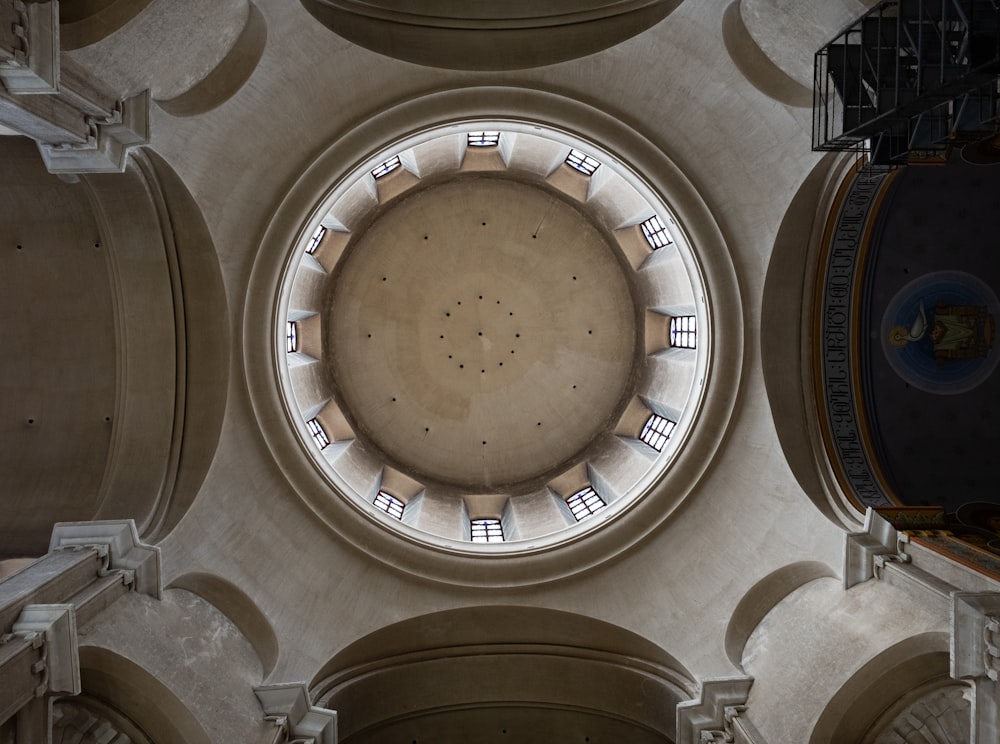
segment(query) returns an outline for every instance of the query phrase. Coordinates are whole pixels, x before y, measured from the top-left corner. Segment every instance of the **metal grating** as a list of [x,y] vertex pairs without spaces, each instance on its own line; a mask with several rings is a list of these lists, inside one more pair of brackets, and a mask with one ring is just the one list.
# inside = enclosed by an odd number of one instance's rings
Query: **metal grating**
[[672,239],[669,234],[665,225],[659,217],[655,215],[640,224],[644,236],[648,243],[654,250],[659,249],[672,244]]
[[316,418],[307,421],[306,425],[313,439],[321,450],[330,445],[330,439],[321,425]]
[[670,437],[677,423],[656,414],[652,414],[646,422],[640,436],[641,440],[658,452],[662,451],[663,446]]
[[600,165],[600,162],[579,150],[575,149],[571,149],[565,161],[569,165],[579,171],[589,176],[593,174]]
[[605,508],[607,505],[600,495],[594,490],[592,486],[587,486],[571,496],[566,502],[576,520],[580,521],[592,515]]
[[401,162],[399,156],[393,156],[393,157],[383,162],[370,172],[375,179],[382,178],[391,172],[397,169],[401,166]]
[[500,131],[477,131],[473,132],[468,132],[467,139],[468,146],[475,147],[492,147],[498,145],[500,137]]
[[696,320],[695,316],[678,316],[670,318],[670,326],[669,330],[671,347],[692,349],[696,348],[697,337]]
[[306,246],[305,252],[310,255],[314,254],[322,242],[327,232],[327,228],[321,225],[312,235],[309,242]]
[[504,542],[504,537],[501,521],[498,519],[475,519],[470,521],[471,537],[471,541],[475,543],[485,543]]
[[398,520],[402,519],[405,504],[400,500],[389,494],[380,490],[377,494],[373,502],[375,506],[392,517]]

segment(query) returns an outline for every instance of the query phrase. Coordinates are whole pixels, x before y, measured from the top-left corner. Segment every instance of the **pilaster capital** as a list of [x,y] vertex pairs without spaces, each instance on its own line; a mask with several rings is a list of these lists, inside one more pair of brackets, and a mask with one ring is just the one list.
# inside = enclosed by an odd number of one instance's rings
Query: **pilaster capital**
[[45,2],[26,2],[22,0],[0,0],[0,5],[7,6],[6,11],[16,19],[8,28],[0,27],[0,82],[13,95],[38,94],[50,94],[58,92],[60,83],[59,64],[59,9],[57,0]]
[[128,153],[131,148],[149,143],[150,94],[145,90],[129,98],[117,101],[114,109],[105,117],[86,116],[90,132],[84,142],[49,143],[38,142],[39,151],[50,173],[59,174],[102,173],[124,172]]
[[254,690],[266,718],[284,731],[286,742],[296,741],[305,744],[337,744],[337,715],[335,711],[313,706],[306,685],[302,683],[281,684],[257,686]]
[[42,670],[44,682],[36,693],[36,697],[48,693],[75,695],[81,692],[78,644],[74,607],[69,604],[38,604],[26,606],[12,626],[12,635],[31,640],[41,638],[44,643]]
[[96,547],[106,552],[106,570],[131,572],[134,577],[134,588],[159,600],[161,593],[160,547],[141,543],[134,520],[129,519],[85,522],[59,522],[54,526],[49,547],[50,552],[85,547]]
[[844,563],[843,574],[844,588],[848,589],[857,584],[863,583],[877,576],[877,569],[887,561],[896,560],[902,562],[909,562],[909,557],[902,551],[900,535],[890,522],[869,507],[866,513],[864,531],[847,534],[845,538]]
[[703,680],[698,700],[681,702],[677,706],[677,729],[676,740],[677,744],[697,744],[705,742],[734,742],[733,721],[745,708],[750,688],[753,682],[752,677],[723,677]]
[[994,682],[1000,681],[1000,593],[955,592],[953,596],[951,650],[951,676],[957,680],[987,677]]

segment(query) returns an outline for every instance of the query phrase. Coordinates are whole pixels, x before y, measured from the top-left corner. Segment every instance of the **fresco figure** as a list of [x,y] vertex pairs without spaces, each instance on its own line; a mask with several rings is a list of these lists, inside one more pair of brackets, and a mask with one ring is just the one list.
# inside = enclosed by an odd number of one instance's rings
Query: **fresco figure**
[[953,305],[939,303],[935,305],[934,320],[930,332],[930,338],[934,345],[934,358],[938,361],[960,358],[982,358],[988,355],[993,342],[994,330],[994,321],[985,306]]
[[939,301],[934,305],[933,320],[929,323],[923,302],[919,304],[917,316],[908,330],[902,326],[894,326],[889,333],[890,344],[896,348],[922,341],[926,335],[931,344],[921,346],[931,353],[936,362],[943,363],[953,359],[983,358],[988,356],[994,341],[995,329],[994,319],[985,306],[947,304]]
[[929,272],[910,281],[898,289],[881,314],[876,341],[890,367],[909,386],[934,395],[958,395],[974,389],[992,377],[1000,361],[1000,351],[996,344],[996,319],[1000,317],[1000,302],[991,286],[976,276],[957,270]]
[[906,345],[909,342],[916,342],[921,340],[926,333],[927,323],[926,315],[923,302],[920,302],[918,315],[908,332],[903,326],[894,326],[890,332],[890,343],[897,347]]

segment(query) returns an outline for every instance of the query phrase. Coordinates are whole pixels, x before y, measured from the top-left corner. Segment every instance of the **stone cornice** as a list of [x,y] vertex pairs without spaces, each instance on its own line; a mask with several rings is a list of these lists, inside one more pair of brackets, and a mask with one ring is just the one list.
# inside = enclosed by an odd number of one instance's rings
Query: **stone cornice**
[[273,722],[283,733],[287,742],[306,740],[315,744],[337,744],[337,715],[334,711],[312,705],[306,686],[302,683],[279,684],[258,686],[254,691],[267,719]]
[[724,677],[704,680],[698,700],[682,702],[677,705],[677,729],[676,740],[677,744],[694,744],[698,742],[734,742],[732,719],[745,709],[750,688],[753,682],[752,677]]
[[142,543],[133,519],[84,522],[58,522],[54,527],[49,548],[49,552],[80,547],[99,547],[107,551],[107,569],[133,572],[135,590],[159,599],[161,591],[160,548]]

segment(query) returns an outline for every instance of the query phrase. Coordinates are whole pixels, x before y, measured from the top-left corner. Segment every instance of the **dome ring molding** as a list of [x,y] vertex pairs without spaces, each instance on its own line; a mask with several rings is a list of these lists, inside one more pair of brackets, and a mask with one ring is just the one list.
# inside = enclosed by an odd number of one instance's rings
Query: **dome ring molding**
[[[656,144],[610,115],[578,101],[549,92],[511,87],[483,86],[437,92],[407,100],[364,119],[365,125],[348,131],[307,165],[276,209],[262,237],[248,287],[244,318],[244,355],[249,393],[266,443],[295,492],[332,531],[362,551],[399,570],[431,580],[466,586],[519,586],[556,580],[591,568],[624,552],[656,529],[696,487],[726,436],[740,385],[744,353],[743,321],[738,281],[722,231],[692,184]],[[282,357],[274,337],[286,318],[279,290],[298,258],[292,246],[301,245],[307,227],[318,222],[318,210],[362,168],[375,166],[386,149],[429,130],[452,125],[473,125],[478,121],[507,121],[519,126],[538,124],[584,142],[602,143],[618,167],[641,175],[642,183],[633,183],[667,204],[689,244],[696,247],[710,342],[693,416],[695,420],[670,467],[643,490],[647,492],[597,529],[573,530],[555,542],[501,544],[498,550],[470,550],[445,539],[434,543],[425,537],[390,531],[349,499],[336,496],[336,485],[318,469],[296,428],[275,423],[295,420],[299,412],[291,410],[281,389]]]

